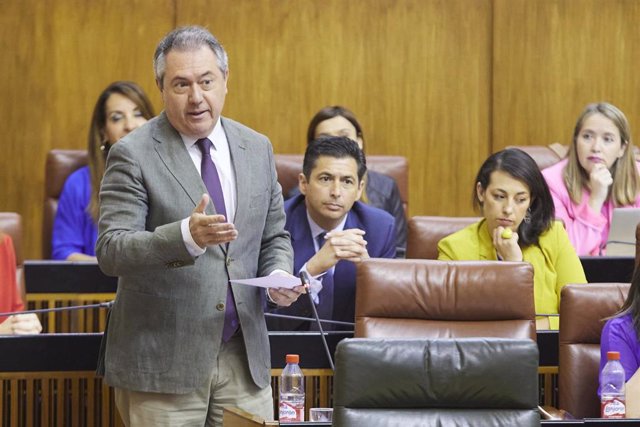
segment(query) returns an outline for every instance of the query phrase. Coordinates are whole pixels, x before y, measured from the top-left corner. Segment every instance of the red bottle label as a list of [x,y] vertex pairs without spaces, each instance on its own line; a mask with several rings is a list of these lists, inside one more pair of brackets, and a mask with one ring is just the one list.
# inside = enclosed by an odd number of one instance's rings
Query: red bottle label
[[297,405],[292,404],[288,402],[281,401],[279,405],[279,422],[304,422],[304,403]]
[[626,411],[625,400],[618,397],[609,397],[603,396],[601,403],[601,418],[607,418],[618,419],[625,418]]

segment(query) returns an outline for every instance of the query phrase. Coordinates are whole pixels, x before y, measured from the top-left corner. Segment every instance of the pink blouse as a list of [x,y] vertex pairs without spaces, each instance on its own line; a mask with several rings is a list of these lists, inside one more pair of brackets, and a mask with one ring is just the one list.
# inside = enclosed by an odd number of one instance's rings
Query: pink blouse
[[[569,160],[565,159],[548,168],[544,169],[542,173],[549,187],[555,206],[555,216],[563,221],[571,242],[578,255],[599,255],[604,254],[604,250],[608,237],[614,205],[610,199],[604,203],[600,212],[594,212],[588,204],[590,193],[585,189],[582,194],[581,203],[577,205],[571,200],[563,179],[563,171]],[[640,207],[640,193],[634,203],[627,207]]]

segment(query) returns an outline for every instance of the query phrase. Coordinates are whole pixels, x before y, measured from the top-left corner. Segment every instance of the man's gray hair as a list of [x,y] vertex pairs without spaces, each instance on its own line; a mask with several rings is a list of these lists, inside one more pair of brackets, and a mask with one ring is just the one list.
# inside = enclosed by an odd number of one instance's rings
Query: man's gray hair
[[166,63],[166,56],[171,50],[186,51],[191,51],[196,50],[204,46],[208,46],[216,56],[219,68],[223,75],[226,75],[228,71],[228,57],[226,52],[223,47],[216,38],[207,29],[197,26],[186,26],[177,28],[168,34],[161,40],[156,49],[154,56],[154,70],[157,83],[162,89]]

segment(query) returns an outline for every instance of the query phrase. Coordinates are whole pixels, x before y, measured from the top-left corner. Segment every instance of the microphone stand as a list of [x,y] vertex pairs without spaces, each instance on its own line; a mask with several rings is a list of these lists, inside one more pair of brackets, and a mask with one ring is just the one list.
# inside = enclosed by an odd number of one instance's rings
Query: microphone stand
[[[279,318],[283,319],[296,320],[308,322],[315,322],[317,319],[305,317],[292,315],[288,315],[273,313],[265,312],[263,316],[268,317]],[[341,326],[354,327],[354,323],[341,321],[332,320],[318,319],[321,323],[330,324]]]
[[64,307],[60,307],[44,309],[39,309],[19,311],[0,313],[0,317],[2,317],[14,315],[31,314],[31,313],[38,314],[53,312],[71,311],[76,310],[96,308],[105,308],[110,309],[115,301],[110,301],[101,303],[86,305],[81,305]]
[[307,274],[303,270],[299,276],[303,285],[304,285],[307,290],[307,294],[311,305],[316,324],[320,332],[321,337],[325,352],[331,369],[335,372],[335,366],[331,356],[329,348],[326,340],[325,333],[322,327],[322,323],[319,318],[316,307],[311,294],[309,290],[309,286],[310,282]]

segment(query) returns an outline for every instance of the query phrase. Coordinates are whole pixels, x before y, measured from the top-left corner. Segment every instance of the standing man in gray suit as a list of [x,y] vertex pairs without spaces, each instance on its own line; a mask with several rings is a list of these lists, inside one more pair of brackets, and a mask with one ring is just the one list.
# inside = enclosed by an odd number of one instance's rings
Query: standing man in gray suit
[[270,378],[270,353],[261,300],[266,297],[274,304],[289,306],[305,288],[263,290],[259,288],[229,284],[229,280],[289,273],[292,269],[292,250],[288,233],[284,229],[285,218],[281,190],[276,178],[272,148],[267,138],[221,115],[227,89],[228,65],[226,53],[215,37],[199,26],[175,29],[160,42],[154,56],[155,77],[163,99],[165,111],[112,146],[100,194],[101,205],[96,253],[101,268],[106,274],[119,276],[118,290],[103,342],[100,363],[107,383],[115,387],[116,404],[127,426],[221,425],[223,406],[236,406],[267,419],[273,418]]

